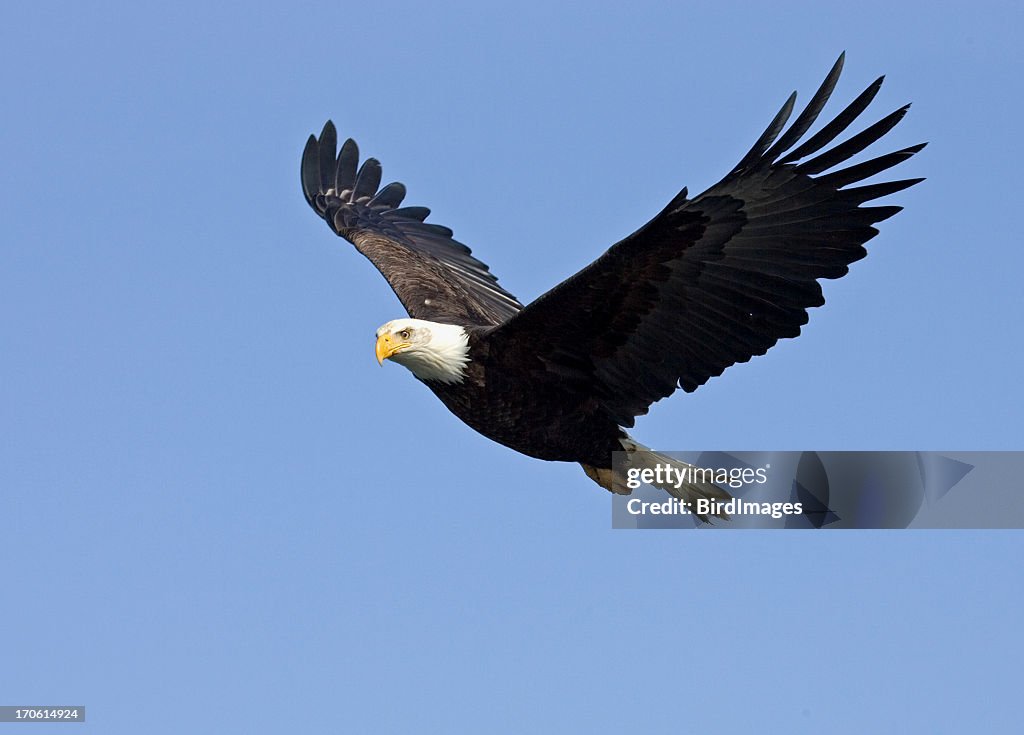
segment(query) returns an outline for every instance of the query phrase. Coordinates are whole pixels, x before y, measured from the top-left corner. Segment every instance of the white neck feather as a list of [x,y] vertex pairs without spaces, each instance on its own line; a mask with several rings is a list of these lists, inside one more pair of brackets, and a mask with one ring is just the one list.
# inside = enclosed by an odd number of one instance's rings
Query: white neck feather
[[465,367],[469,361],[468,335],[461,326],[415,320],[430,330],[430,340],[424,343],[415,344],[413,348],[406,350],[393,356],[393,360],[409,369],[418,378],[425,381],[436,381],[447,384],[460,383],[465,379]]

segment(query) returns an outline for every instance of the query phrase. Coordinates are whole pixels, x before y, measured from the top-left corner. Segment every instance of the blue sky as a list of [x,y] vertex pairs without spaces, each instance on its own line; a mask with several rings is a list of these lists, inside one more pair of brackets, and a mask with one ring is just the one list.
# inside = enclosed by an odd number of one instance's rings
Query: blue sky
[[0,661],[0,704],[86,704],[92,732],[349,732],[1008,731],[1020,718],[1016,703],[1021,648],[1020,532],[693,533],[611,531],[609,500],[575,467],[526,459],[473,434],[398,366],[374,364],[373,330],[403,312],[378,273],[306,208],[297,173],[304,139],[329,117],[409,189],[408,203],[426,205],[528,302],[654,215],[684,184],[697,193],[739,160],[793,88],[806,101],[842,49],[848,54],[833,113],[882,73],[889,77],[871,112],[877,118],[911,100],[911,112],[876,152],[931,141],[899,174],[929,181],[892,198],[907,209],[888,223],[847,278],[830,283],[804,334],[688,395],[673,395],[637,423],[636,437],[658,449],[1021,449],[1021,232],[1018,228],[1021,10],[1010,2],[951,9],[928,3],[604,4],[584,6],[376,3],[7,3],[0,15],[3,246],[0,250],[0,487],[4,649]]

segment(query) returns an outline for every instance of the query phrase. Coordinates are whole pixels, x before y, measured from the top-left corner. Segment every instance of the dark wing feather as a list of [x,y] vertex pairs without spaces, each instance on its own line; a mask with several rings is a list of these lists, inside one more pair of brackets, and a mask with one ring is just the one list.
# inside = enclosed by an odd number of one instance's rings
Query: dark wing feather
[[824,148],[853,122],[876,94],[880,79],[792,154],[782,157],[811,127],[834,88],[844,61],[841,56],[811,101],[789,129],[782,132],[793,105],[792,96],[748,154],[722,181],[690,201],[685,189],[651,222],[607,251],[597,261],[548,292],[490,334],[493,354],[528,367],[533,379],[555,381],[594,397],[614,420],[627,427],[653,403],[680,387],[690,392],[734,364],[764,353],[781,338],[796,337],[808,319],[807,309],[824,304],[818,279],[845,276],[849,264],[865,256],[864,243],[877,234],[874,224],[895,214],[900,207],[859,205],[920,182],[918,178],[842,189],[899,163],[924,147],[915,146],[837,171],[829,171],[880,138],[905,115],[904,107],[844,142],[804,163],[798,161]]
[[451,229],[424,221],[431,211],[424,207],[399,207],[406,194],[404,185],[396,182],[379,189],[382,173],[380,163],[371,157],[358,166],[358,149],[354,141],[348,139],[336,155],[337,138],[334,125],[328,120],[319,138],[310,135],[302,158],[301,179],[306,200],[337,234],[348,240],[379,269],[412,317],[442,322],[490,326],[502,323],[520,310],[522,305],[500,286],[485,264],[472,256],[469,248],[453,239]]

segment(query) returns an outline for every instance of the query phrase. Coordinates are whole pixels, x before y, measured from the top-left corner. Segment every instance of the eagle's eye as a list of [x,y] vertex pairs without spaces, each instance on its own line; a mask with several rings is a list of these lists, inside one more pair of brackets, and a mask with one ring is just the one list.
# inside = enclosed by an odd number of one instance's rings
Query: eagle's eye
[[410,336],[410,331],[407,329],[403,329],[398,333],[400,337],[404,340],[408,340]]

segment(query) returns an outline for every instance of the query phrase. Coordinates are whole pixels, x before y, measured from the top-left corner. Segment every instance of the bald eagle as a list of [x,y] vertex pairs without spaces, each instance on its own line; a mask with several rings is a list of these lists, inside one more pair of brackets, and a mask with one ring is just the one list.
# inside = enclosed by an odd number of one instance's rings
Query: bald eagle
[[[428,208],[401,205],[407,191],[400,182],[381,187],[381,165],[371,157],[360,165],[357,144],[349,138],[338,151],[335,126],[328,120],[319,137],[310,136],[302,157],[301,180],[306,200],[336,234],[348,240],[380,270],[410,315],[384,323],[376,332],[376,358],[403,364],[459,418],[486,437],[534,458],[580,463],[590,478],[612,492],[629,494],[619,472],[613,471],[613,452],[625,452],[626,466],[672,461],[638,444],[624,431],[655,402],[680,389],[691,392],[732,365],[763,354],[781,338],[797,337],[808,320],[807,309],[824,304],[818,279],[843,277],[851,263],[867,255],[863,245],[878,232],[872,225],[896,214],[901,207],[863,205],[921,182],[922,178],[859,184],[922,150],[924,143],[839,168],[894,127],[910,107],[904,106],[833,147],[824,150],[859,117],[881,88],[880,77],[818,132],[804,139],[836,86],[845,58],[841,55],[805,109],[786,129],[797,96],[794,92],[745,156],[721,181],[691,200],[685,188],[651,221],[607,250],[600,258],[524,307],[447,227],[426,222]],[[664,488],[685,502],[729,496],[713,483],[696,483]]]

